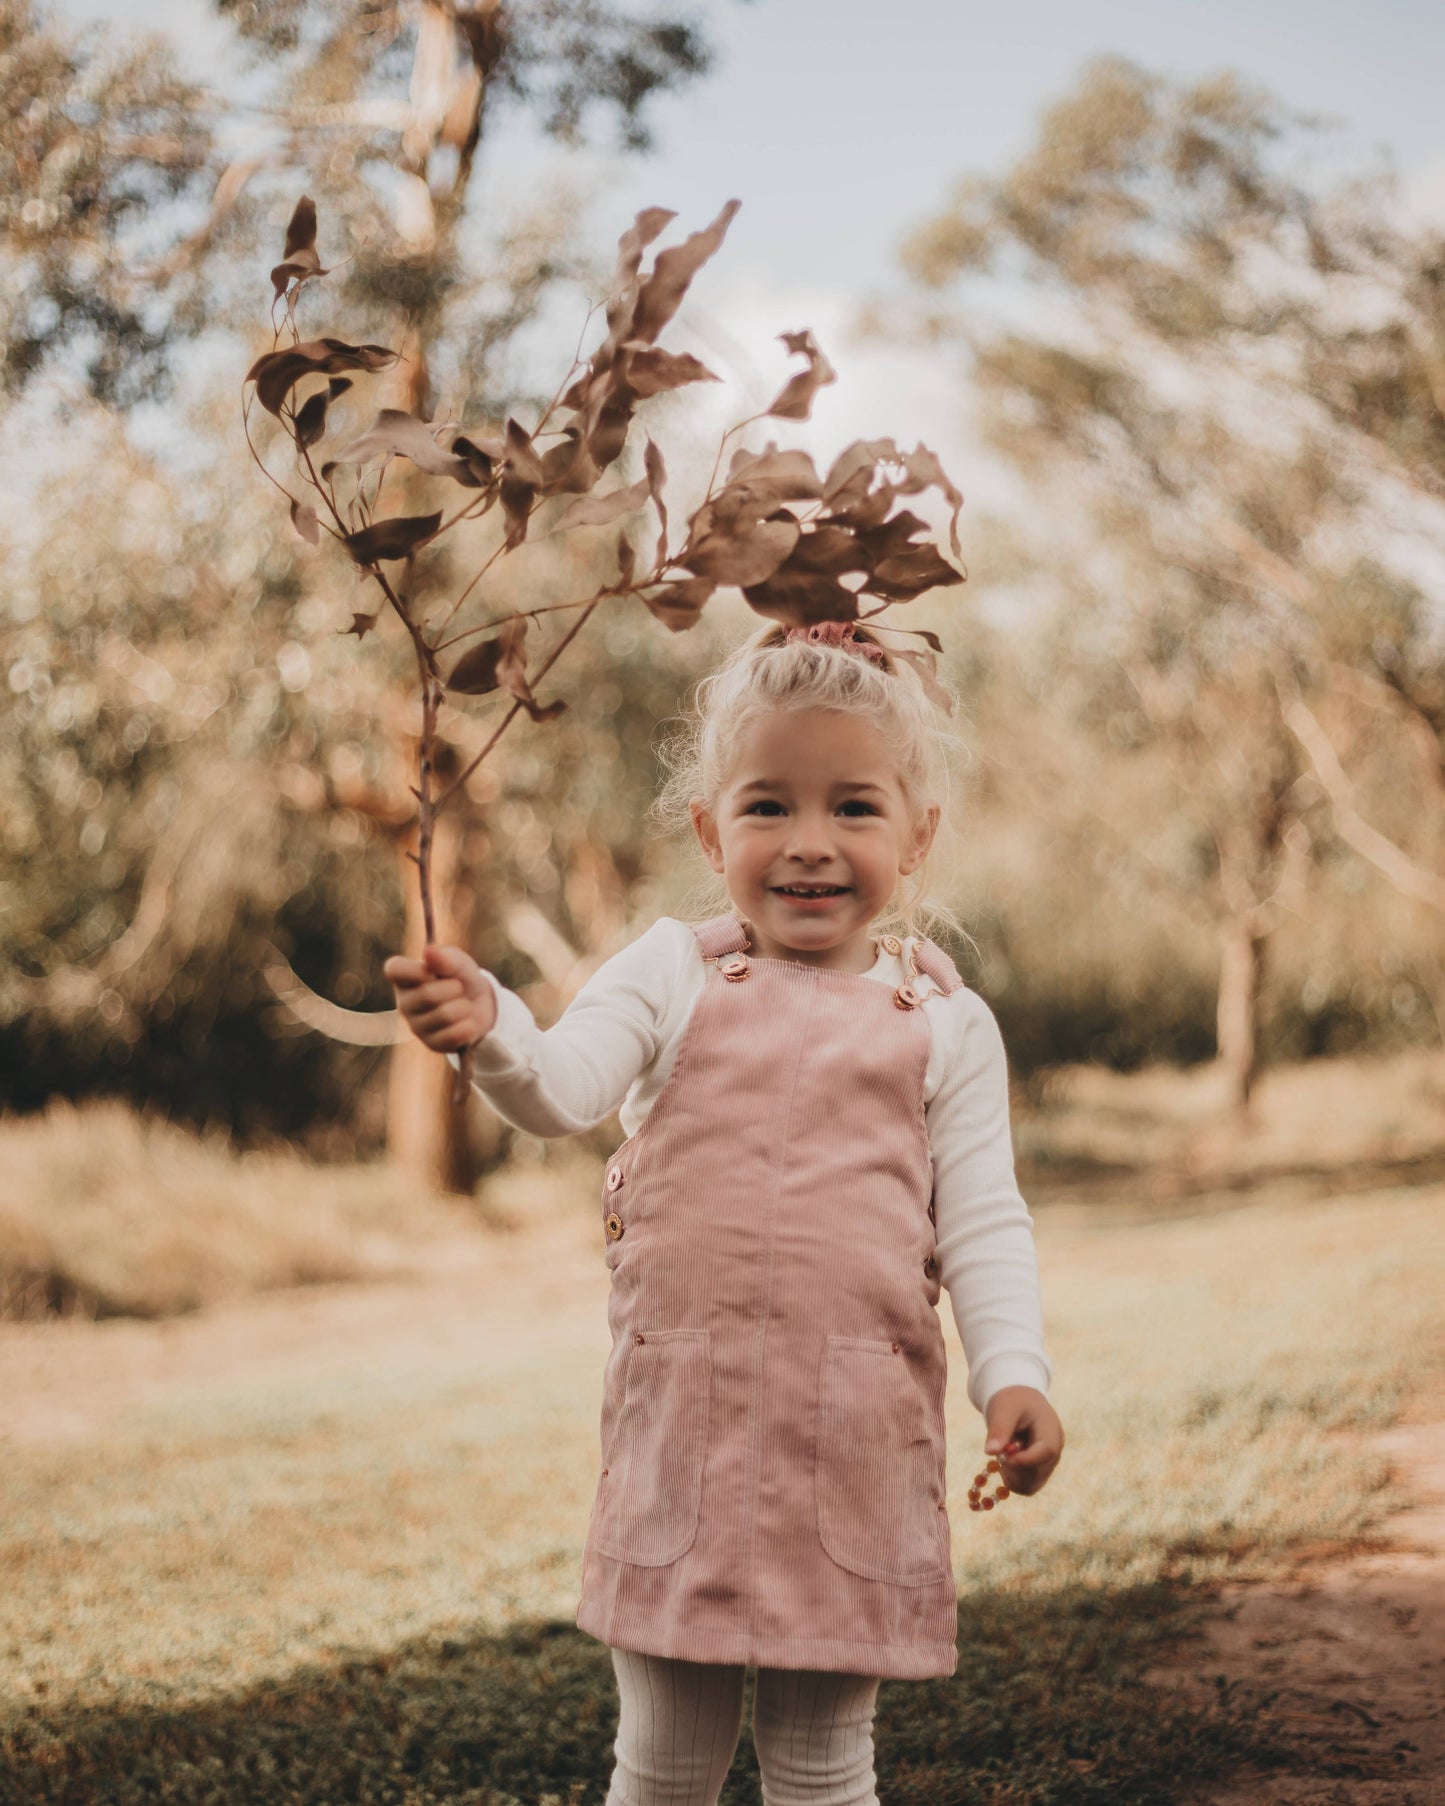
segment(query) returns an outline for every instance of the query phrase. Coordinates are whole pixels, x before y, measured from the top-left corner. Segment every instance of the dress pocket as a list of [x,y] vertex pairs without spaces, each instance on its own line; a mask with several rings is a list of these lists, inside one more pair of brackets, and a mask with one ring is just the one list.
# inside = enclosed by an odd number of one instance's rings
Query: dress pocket
[[613,1559],[644,1566],[665,1566],[682,1556],[696,1539],[708,1430],[711,1372],[709,1333],[706,1329],[654,1329],[636,1334],[628,1356],[620,1406],[605,1455],[605,1470],[599,1485],[595,1549]]
[[906,1586],[941,1581],[950,1571],[944,1499],[943,1426],[932,1429],[925,1401],[892,1341],[830,1334],[822,1357],[816,1478],[816,1509],[819,1538],[831,1559],[859,1576]]

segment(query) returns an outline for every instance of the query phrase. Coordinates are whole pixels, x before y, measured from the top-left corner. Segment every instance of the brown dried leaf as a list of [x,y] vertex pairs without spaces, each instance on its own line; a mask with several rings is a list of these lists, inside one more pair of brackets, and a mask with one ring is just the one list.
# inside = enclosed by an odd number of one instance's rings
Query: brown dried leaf
[[290,518],[293,526],[300,537],[312,544],[319,544],[319,523],[317,515],[313,507],[293,499],[290,505]]
[[587,430],[587,444],[590,455],[600,470],[604,469],[616,459],[625,444],[632,417],[632,407],[624,401],[608,400],[598,409],[595,419]]
[[308,196],[303,194],[298,201],[289,222],[282,257],[289,258],[298,252],[314,248],[317,232],[317,213],[314,201]]
[[569,426],[563,442],[551,447],[539,460],[543,478],[541,493],[551,495],[563,493],[584,494],[592,489],[600,478],[602,471],[593,459],[580,427]]
[[504,473],[500,485],[500,497],[508,528],[504,544],[510,551],[526,539],[530,516],[544,477],[541,461],[533,449],[530,438],[515,420],[509,417],[506,424]]
[[442,511],[423,516],[392,517],[376,522],[364,529],[344,536],[344,542],[355,561],[363,565],[410,556],[437,531],[442,519]]
[[826,518],[833,522],[842,524],[862,533],[882,527],[897,496],[895,485],[885,483],[878,489],[868,493],[844,506],[842,496],[835,498],[830,514]]
[[275,298],[279,299],[294,276],[299,282],[328,272],[321,267],[315,248],[317,221],[315,204],[310,197],[303,195],[298,202],[288,225],[282,262],[270,272]]
[[875,567],[865,587],[868,591],[895,601],[908,601],[932,588],[960,584],[964,577],[930,544],[883,559]]
[[661,449],[649,438],[646,443],[644,454],[645,483],[659,517],[660,529],[653,566],[654,570],[661,570],[666,560],[668,535],[668,518],[664,496],[666,469]]
[[853,620],[857,614],[857,595],[827,575],[788,570],[785,566],[764,583],[744,587],[743,593],[750,606],[758,613],[790,625],[808,625],[827,620]]
[[619,576],[613,588],[619,590],[625,589],[631,586],[635,572],[636,561],[634,549],[625,532],[618,533],[617,552],[619,568]]
[[505,623],[495,637],[475,643],[461,656],[444,682],[447,690],[470,695],[482,695],[494,690],[499,686],[498,665],[503,654],[511,645],[519,648],[525,633],[525,622],[519,618]]
[[921,638],[936,652],[942,652],[943,648],[942,641],[936,633],[927,629],[908,629],[896,626],[893,631],[907,633]]
[[327,410],[331,400],[330,387],[318,391],[307,399],[295,412],[293,422],[293,431],[298,448],[308,448],[324,435]]
[[466,464],[469,474],[467,480],[458,475],[456,480],[468,487],[486,487],[492,480],[496,464],[501,462],[505,454],[504,442],[494,435],[464,435],[459,433],[453,439],[449,450]]
[[641,598],[654,616],[673,632],[683,631],[696,624],[702,608],[715,591],[716,585],[703,579],[690,579],[668,584]]
[[813,401],[819,388],[836,381],[836,373],[823,355],[811,331],[807,329],[798,333],[785,333],[780,336],[790,352],[805,356],[808,361],[807,368],[790,379],[766,411],[770,416],[796,420],[806,420],[810,417]]
[[920,443],[915,450],[904,457],[903,461],[910,481],[900,486],[901,493],[914,493],[923,488],[931,486],[939,489],[951,506],[950,528],[950,545],[955,557],[961,559],[962,555],[957,530],[958,517],[964,502],[964,497],[943,470],[936,454]]
[[881,462],[901,463],[902,459],[893,440],[884,438],[871,441],[854,441],[842,450],[832,464],[823,485],[823,498],[831,503],[840,496],[846,501],[860,498],[868,493],[876,467]]
[[844,527],[824,521],[803,534],[784,568],[791,571],[835,577],[851,572],[868,572],[874,561],[856,535]]
[[339,631],[344,635],[355,634],[358,639],[364,639],[366,633],[374,628],[378,617],[377,613],[367,614],[353,612],[352,623],[348,628]]
[[933,652],[889,647],[889,657],[912,665],[931,700],[951,716],[954,712],[953,699],[937,680],[936,673],[937,667]]
[[629,486],[612,491],[603,496],[585,495],[570,504],[550,530],[554,533],[565,532],[583,527],[607,525],[627,513],[632,512],[646,505],[650,492],[648,480],[644,478]]
[[809,625],[822,620],[851,620],[857,616],[857,594],[837,581],[844,573],[869,571],[872,561],[848,529],[825,523],[802,534],[790,556],[766,582],[743,588],[748,603],[759,613],[792,625]]
[[662,328],[673,318],[696,272],[720,247],[727,230],[741,203],[735,199],[727,202],[713,222],[707,227],[690,235],[683,244],[658,253],[650,274],[640,285],[628,337],[650,344],[654,342]]
[[[608,337],[591,362],[589,377],[609,369],[620,345],[630,336],[637,295],[637,280],[643,252],[676,216],[675,210],[654,207],[642,210],[618,240],[618,259],[606,308]],[[580,406],[580,401],[567,405]]]
[[621,345],[615,368],[617,382],[641,400],[698,381],[720,381],[718,377],[690,353],[674,353],[630,341]]
[[918,535],[929,532],[927,523],[909,511],[906,510],[874,527],[859,531],[858,538],[874,563],[915,549],[914,543]]
[[510,475],[517,482],[540,488],[545,480],[540,459],[533,448],[531,436],[510,416],[505,427],[505,455]]
[[678,561],[696,576],[718,583],[743,587],[759,584],[769,578],[792,552],[801,534],[797,521],[787,516],[768,519],[731,531],[724,529],[709,533],[684,550]]
[[515,697],[534,721],[552,720],[565,710],[566,703],[558,699],[546,705],[537,704],[526,676],[524,650],[529,617],[518,615],[505,622],[493,638],[476,644],[461,658],[446,681],[448,690],[480,696],[502,686]]
[[801,450],[780,451],[771,441],[762,453],[754,453],[742,448],[735,452],[729,467],[728,479],[730,484],[743,480],[765,484],[778,501],[819,499],[824,490],[811,455]]
[[359,465],[378,457],[387,460],[398,455],[405,457],[426,474],[449,476],[468,487],[480,486],[466,457],[458,455],[455,449],[442,446],[435,437],[436,426],[406,411],[388,408],[380,411],[369,428],[338,450],[320,469],[324,480],[340,464]]
[[335,338],[321,338],[265,354],[256,360],[248,371],[245,380],[255,382],[257,397],[267,411],[278,417],[290,391],[301,378],[310,373],[329,374],[348,369],[375,372],[389,367],[398,360],[399,352],[376,344],[353,345]]
[[613,285],[613,294],[621,293],[636,280],[644,251],[677,215],[675,210],[657,207],[641,210],[635,217],[633,225],[625,230],[618,240],[618,258]]
[[504,545],[510,551],[525,541],[531,514],[538,492],[534,486],[504,476],[498,489],[507,527]]

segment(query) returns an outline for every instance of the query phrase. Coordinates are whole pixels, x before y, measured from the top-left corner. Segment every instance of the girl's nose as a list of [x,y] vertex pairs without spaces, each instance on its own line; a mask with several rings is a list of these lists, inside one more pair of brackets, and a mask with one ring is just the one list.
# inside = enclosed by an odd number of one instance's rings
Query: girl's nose
[[832,857],[832,838],[825,820],[814,820],[801,816],[796,818],[786,847],[787,856],[809,863],[820,863]]

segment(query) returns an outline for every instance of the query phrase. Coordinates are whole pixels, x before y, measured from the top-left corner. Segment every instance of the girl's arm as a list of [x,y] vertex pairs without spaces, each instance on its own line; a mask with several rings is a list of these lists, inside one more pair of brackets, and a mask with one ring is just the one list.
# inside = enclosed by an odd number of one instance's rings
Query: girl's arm
[[[504,1120],[533,1135],[555,1137],[586,1129],[609,1116],[660,1050],[669,1003],[679,995],[687,960],[697,961],[695,938],[684,923],[666,916],[592,973],[552,1028],[540,1029],[526,1003],[486,969],[478,969],[492,991],[497,1019],[487,1033],[470,1043],[473,1086]],[[456,1065],[456,1052],[446,1055]]]
[[1007,1061],[1001,1036],[991,1010],[977,994],[962,986],[946,999],[933,1000],[928,1007],[946,1012],[939,1026],[940,1081],[924,1107],[934,1167],[935,1252],[941,1283],[947,1289],[968,1365],[968,1394],[977,1408],[986,1415],[990,1398],[1006,1387],[1028,1387],[1047,1395],[1053,1369],[1044,1347],[1041,1300],[1032,1219],[1016,1183],[1009,1118]]

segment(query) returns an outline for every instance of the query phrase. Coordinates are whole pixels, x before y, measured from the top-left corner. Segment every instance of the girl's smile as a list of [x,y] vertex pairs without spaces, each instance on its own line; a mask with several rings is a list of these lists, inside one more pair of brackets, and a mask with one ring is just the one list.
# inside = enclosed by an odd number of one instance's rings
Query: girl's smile
[[702,802],[693,805],[693,822],[711,866],[724,876],[731,901],[751,926],[759,955],[792,958],[837,969],[862,972],[875,962],[868,928],[894,897],[899,878],[917,867],[931,843],[938,817],[937,805],[913,818],[885,738],[870,721],[842,710],[770,709],[739,731],[730,774],[711,810]]

